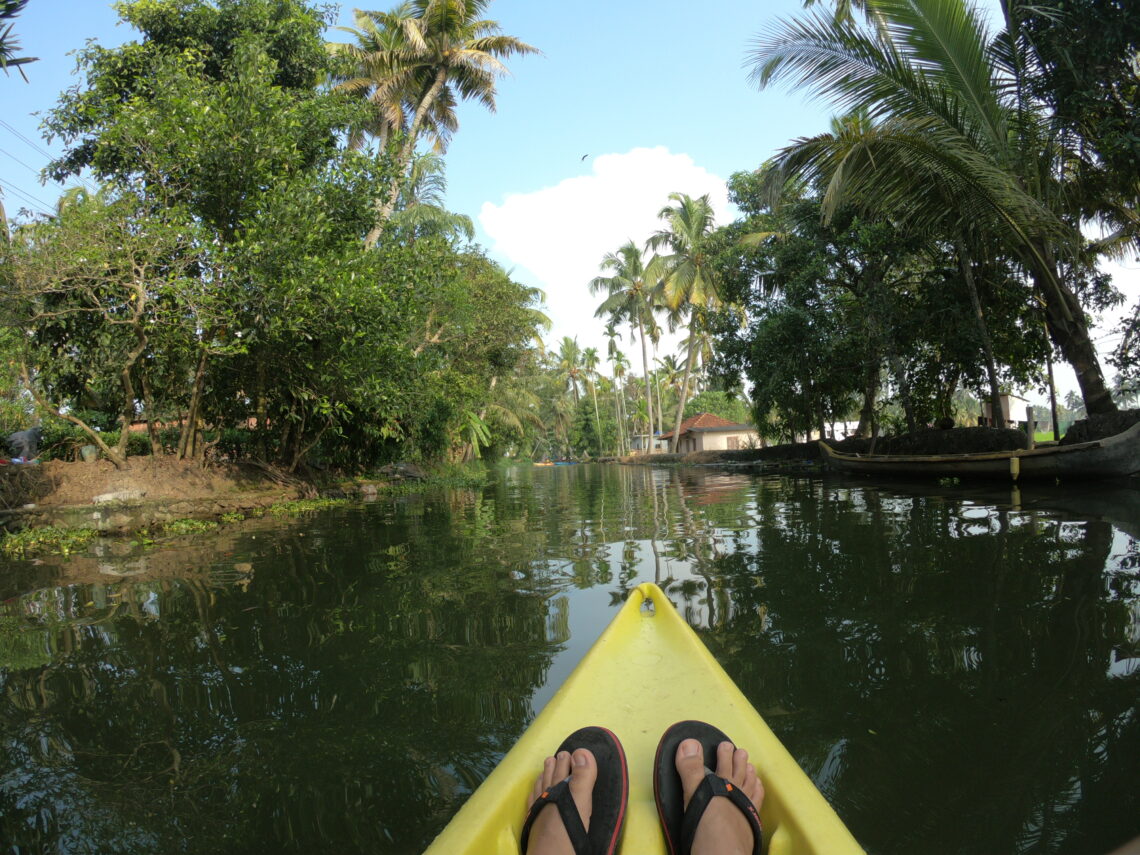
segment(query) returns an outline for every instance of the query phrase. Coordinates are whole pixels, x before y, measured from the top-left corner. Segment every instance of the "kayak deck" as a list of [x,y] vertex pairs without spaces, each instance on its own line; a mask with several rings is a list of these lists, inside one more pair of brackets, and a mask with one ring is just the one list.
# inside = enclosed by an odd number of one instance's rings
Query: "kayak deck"
[[666,852],[653,798],[652,765],[658,741],[667,727],[682,719],[699,719],[714,724],[748,752],[767,791],[761,813],[766,836],[765,850],[772,855],[845,855],[864,852],[824,798],[657,586],[646,582],[637,588],[595,644],[511,750],[428,848],[428,855],[467,853],[517,855],[527,796],[543,763],[567,734],[585,725],[602,725],[617,734],[625,748],[630,776],[630,797],[621,852],[658,855]]

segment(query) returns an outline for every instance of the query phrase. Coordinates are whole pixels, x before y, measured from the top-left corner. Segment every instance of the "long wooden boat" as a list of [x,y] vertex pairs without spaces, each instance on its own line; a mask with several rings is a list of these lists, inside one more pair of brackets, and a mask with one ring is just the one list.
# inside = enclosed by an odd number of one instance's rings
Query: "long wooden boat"
[[842,472],[875,475],[931,477],[981,477],[1011,480],[1028,479],[1071,479],[1123,477],[1140,472],[1140,421],[1126,431],[1107,438],[1070,445],[1054,445],[1027,450],[945,455],[864,455],[839,452],[823,441],[819,443],[823,458],[832,469]]
[[622,740],[630,775],[629,804],[621,852],[640,855],[665,855],[666,850],[653,798],[653,762],[659,737],[673,722],[695,718],[713,723],[749,752],[767,790],[761,813],[769,855],[852,855],[864,852],[825,799],[659,588],[649,582],[638,587],[570,676],[512,748],[426,851],[428,855],[517,855],[526,799],[544,760],[569,733],[586,724],[610,728]]

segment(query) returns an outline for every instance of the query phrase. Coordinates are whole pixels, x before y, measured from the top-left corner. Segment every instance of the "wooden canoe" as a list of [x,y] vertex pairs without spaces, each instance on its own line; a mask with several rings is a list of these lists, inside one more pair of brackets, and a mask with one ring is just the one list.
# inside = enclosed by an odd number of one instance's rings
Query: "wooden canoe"
[[825,799],[659,588],[647,582],[636,589],[595,644],[519,740],[429,847],[428,855],[517,855],[527,796],[544,760],[569,733],[584,725],[601,725],[615,732],[624,744],[630,776],[629,807],[620,852],[630,855],[662,855],[666,852],[653,797],[653,760],[660,735],[678,720],[696,718],[716,725],[750,753],[767,791],[761,813],[769,855],[851,855],[864,852]]
[[922,477],[1002,478],[1007,480],[1044,479],[1071,479],[1123,477],[1140,472],[1140,421],[1126,431],[1107,438],[1070,445],[1055,445],[1026,450],[946,455],[864,455],[839,452],[823,441],[819,443],[823,459],[834,471],[872,475]]

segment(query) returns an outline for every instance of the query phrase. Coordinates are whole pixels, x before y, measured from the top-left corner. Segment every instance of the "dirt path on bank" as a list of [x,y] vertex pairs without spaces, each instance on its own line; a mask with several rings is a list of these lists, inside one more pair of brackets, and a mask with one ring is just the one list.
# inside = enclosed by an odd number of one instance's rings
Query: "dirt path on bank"
[[137,457],[129,459],[129,467],[120,470],[107,460],[88,462],[47,461],[37,465],[11,465],[0,468],[0,503],[7,508],[17,508],[31,503],[43,508],[96,504],[97,500],[106,501],[112,496],[146,501],[218,499],[245,493],[279,490],[284,494],[296,492],[270,477],[264,470],[249,466],[221,465],[205,467],[170,457]]

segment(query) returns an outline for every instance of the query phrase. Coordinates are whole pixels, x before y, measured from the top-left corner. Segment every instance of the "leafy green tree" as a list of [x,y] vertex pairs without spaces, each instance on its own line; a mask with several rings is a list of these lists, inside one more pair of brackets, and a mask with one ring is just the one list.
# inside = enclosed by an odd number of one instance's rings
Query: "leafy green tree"
[[747,401],[740,397],[731,395],[723,391],[717,390],[706,390],[696,394],[687,402],[684,414],[685,418],[689,418],[705,412],[721,417],[739,424],[747,424],[752,421],[753,415]]
[[1080,202],[1085,217],[1109,226],[1108,242],[1119,246],[1131,242],[1135,247],[1140,240],[1136,211],[1140,193],[1140,110],[1140,67],[1136,58],[1140,50],[1140,18],[1128,4],[1100,2],[1096,0],[1067,0],[1062,4],[1010,3],[1009,12],[1021,39],[1031,45],[1036,62],[1024,82],[1033,96],[1049,106],[1063,133],[1079,139],[1082,146],[1094,153],[1073,163],[1079,171]]
[[[10,284],[2,303],[9,323],[28,332],[18,342],[18,356],[26,387],[45,410],[76,425],[118,466],[125,465],[128,427],[138,414],[140,401],[148,412],[154,404],[142,379],[155,352],[186,345],[187,320],[202,324],[214,322],[208,300],[200,299],[197,268],[201,260],[197,250],[201,238],[191,223],[167,210],[148,212],[144,201],[130,192],[115,196],[109,193],[90,195],[61,208],[56,219],[17,231],[10,250]],[[75,411],[92,405],[116,417],[121,432],[114,448]]]
[[1035,64],[1030,44],[1016,37],[1016,18],[1005,5],[1007,34],[989,40],[980,13],[960,0],[925,0],[919,3],[867,0],[866,9],[875,24],[867,27],[817,16],[776,25],[759,41],[752,55],[753,79],[763,85],[786,78],[831,97],[842,109],[863,108],[875,124],[870,132],[853,137],[831,134],[796,141],[774,159],[783,172],[827,187],[826,209],[830,214],[849,198],[925,231],[988,233],[1001,241],[1026,268],[1044,305],[1050,335],[1075,371],[1090,413],[1115,411],[1089,332],[1084,307],[1095,305],[1097,294],[1079,291],[1078,271],[1088,265],[1068,165],[1080,159],[1083,153],[1055,129],[1052,114],[1027,94],[1024,72]]

